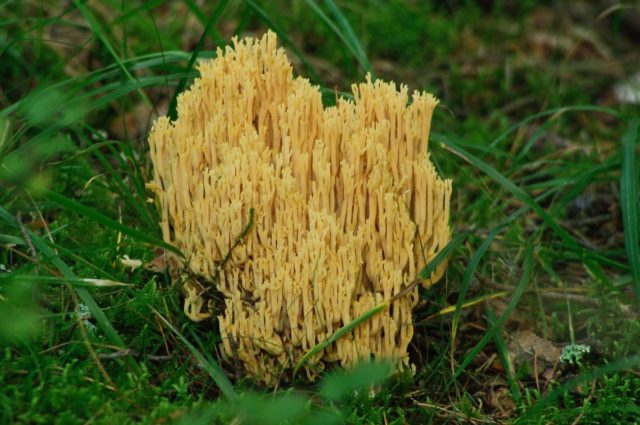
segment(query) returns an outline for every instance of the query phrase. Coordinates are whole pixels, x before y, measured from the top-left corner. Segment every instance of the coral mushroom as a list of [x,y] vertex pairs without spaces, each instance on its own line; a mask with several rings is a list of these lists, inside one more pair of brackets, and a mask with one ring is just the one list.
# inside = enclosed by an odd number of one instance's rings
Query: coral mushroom
[[[178,98],[178,119],[158,118],[149,137],[155,178],[147,186],[157,194],[161,208],[163,238],[186,253],[185,268],[216,288],[224,298],[224,311],[217,311],[224,355],[238,359],[249,374],[269,384],[312,348],[379,303],[397,295],[411,283],[419,270],[445,246],[450,239],[449,212],[451,181],[439,178],[429,156],[427,141],[436,100],[430,93],[414,92],[409,103],[408,87],[369,79],[352,87],[354,100],[338,99],[336,106],[323,108],[320,90],[301,77],[293,78],[292,67],[271,31],[258,40],[250,38],[237,40],[211,60],[199,64],[200,77]],[[332,361],[345,366],[369,357],[392,359],[399,365],[408,364],[407,348],[413,334],[412,311],[418,300],[417,288],[310,359],[305,368],[310,379]],[[191,279],[185,286],[185,312],[193,321],[212,316],[202,287]],[[444,263],[423,284],[427,287],[444,275]]]

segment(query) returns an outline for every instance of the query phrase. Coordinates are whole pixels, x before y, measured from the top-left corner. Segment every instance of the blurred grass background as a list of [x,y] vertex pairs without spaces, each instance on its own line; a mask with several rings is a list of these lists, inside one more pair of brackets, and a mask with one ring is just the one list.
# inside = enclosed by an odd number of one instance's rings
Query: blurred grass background
[[[0,3],[0,419],[4,423],[231,423],[471,423],[637,423],[640,419],[640,360],[637,131],[640,96],[640,8],[636,2],[594,1],[321,1],[247,0],[197,1],[8,1]],[[368,73],[434,93],[442,102],[434,117],[430,151],[443,175],[454,178],[453,232],[469,236],[455,249],[445,281],[425,292],[415,314],[416,334],[410,350],[416,373],[389,377],[385,366],[364,365],[356,371],[331,373],[319,383],[282,381],[277,392],[268,392],[242,376],[234,363],[218,357],[216,323],[191,323],[182,315],[179,288],[154,260],[162,247],[156,211],[144,187],[150,171],[145,135],[156,116],[172,112],[174,95],[197,75],[191,60],[211,58],[235,36],[260,35],[269,28],[277,32],[298,73],[322,87],[328,105]],[[133,271],[121,263],[124,255],[146,263]]]

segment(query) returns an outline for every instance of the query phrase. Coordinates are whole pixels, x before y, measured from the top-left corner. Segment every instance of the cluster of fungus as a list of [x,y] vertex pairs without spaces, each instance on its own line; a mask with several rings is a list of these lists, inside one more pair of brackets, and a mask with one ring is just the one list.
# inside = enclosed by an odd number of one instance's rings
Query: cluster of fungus
[[[320,89],[301,77],[293,78],[292,67],[271,31],[259,39],[234,40],[233,46],[217,52],[217,58],[199,64],[200,77],[179,97],[175,122],[164,117],[157,120],[148,138],[155,175],[148,186],[157,196],[161,210],[163,238],[185,252],[184,268],[210,282],[224,298],[224,309],[213,313],[204,293],[208,288],[191,279],[185,285],[185,313],[196,322],[218,314],[223,355],[240,361],[246,372],[269,385],[319,343],[373,307],[402,293],[421,270],[450,240],[449,205],[452,181],[439,178],[429,156],[427,144],[432,114],[438,101],[431,95],[415,91],[409,100],[407,87],[370,79],[353,86],[353,99],[337,98],[335,106],[323,108]],[[407,347],[413,335],[412,309],[418,302],[417,288],[394,300],[389,307],[312,357],[304,367],[310,379],[332,362],[346,367],[364,358],[391,359],[399,365],[408,365]],[[444,262],[422,283],[427,287],[444,275]]]

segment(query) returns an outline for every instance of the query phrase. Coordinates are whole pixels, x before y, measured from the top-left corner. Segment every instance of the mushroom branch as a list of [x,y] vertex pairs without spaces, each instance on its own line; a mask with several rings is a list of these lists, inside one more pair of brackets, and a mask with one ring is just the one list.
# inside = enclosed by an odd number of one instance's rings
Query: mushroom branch
[[[224,355],[240,361],[246,373],[270,385],[304,358],[304,369],[310,379],[334,362],[346,367],[364,358],[392,359],[400,367],[409,366],[407,347],[413,335],[412,312],[418,301],[418,285],[411,285],[419,272],[439,254],[450,240],[449,207],[452,181],[440,178],[430,160],[427,142],[436,101],[432,95],[416,91],[409,95],[407,87],[368,78],[364,83],[352,85],[353,100],[338,98],[335,106],[324,108],[319,88],[294,75],[284,50],[277,47],[276,35],[269,31],[260,39],[234,39],[233,46],[219,51],[216,58],[199,64],[200,77],[178,99],[176,121],[164,117],[157,120],[148,138],[155,175],[147,185],[156,195],[161,209],[163,240],[178,247],[187,257],[180,266],[205,279],[189,279],[184,285],[186,315],[197,322],[217,315]],[[332,335],[388,299],[386,307],[337,339]],[[426,288],[440,279],[447,268],[444,260],[419,282]],[[214,313],[204,281],[210,282],[224,299],[224,306]]]

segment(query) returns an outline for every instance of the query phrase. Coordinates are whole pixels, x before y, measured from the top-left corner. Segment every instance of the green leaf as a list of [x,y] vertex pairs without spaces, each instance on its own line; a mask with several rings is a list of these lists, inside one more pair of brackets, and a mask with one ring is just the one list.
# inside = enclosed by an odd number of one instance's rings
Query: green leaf
[[349,22],[335,3],[331,0],[324,0],[324,2],[329,8],[334,15],[344,35],[344,38],[350,50],[352,50],[357,59],[366,72],[371,73],[374,78],[372,67],[368,60],[365,52],[358,38],[352,28]]
[[512,297],[500,318],[493,322],[492,326],[485,333],[481,339],[470,352],[466,355],[454,374],[448,386],[455,381],[471,362],[480,352],[495,336],[498,333],[517,305],[521,297],[524,293],[532,277],[533,265],[533,248],[529,241],[526,248],[522,273],[521,278],[516,288]]
[[219,364],[212,359],[207,359],[195,346],[162,315],[156,310],[152,308],[153,311],[160,320],[181,340],[202,366],[209,374],[228,400],[237,400],[238,396],[232,384],[224,373]]
[[315,346],[304,355],[295,366],[293,374],[295,376],[298,370],[306,364],[308,360],[327,347],[373,317],[383,311],[389,306],[389,302],[385,301],[374,307],[349,323],[336,331],[328,338]]
[[[106,36],[101,27],[91,12],[81,0],[74,0],[74,3],[78,9],[87,21],[95,34],[97,36],[114,59],[126,77],[131,81],[135,81],[135,79],[118,55]],[[148,106],[152,106],[151,102],[145,94],[139,89],[137,91],[142,99]]]
[[488,235],[473,255],[464,271],[452,324],[452,328],[451,345],[455,344],[458,326],[460,320],[462,309],[468,289],[471,285],[472,279],[478,266],[480,261],[491,245],[494,239],[507,225],[526,212],[529,208],[523,207],[491,230]]
[[320,385],[320,394],[325,400],[332,401],[339,401],[351,395],[357,390],[361,390],[368,391],[370,386],[378,384],[385,380],[389,375],[393,369],[393,364],[389,362],[384,362],[380,363],[374,362],[362,362],[349,370],[341,370],[330,374],[324,377]]
[[[522,395],[520,390],[520,386],[516,374],[505,340],[500,332],[496,332],[494,335],[494,340],[497,351],[504,369],[507,380],[509,384],[513,400],[518,406],[522,406]],[[494,313],[490,308],[486,307],[485,310],[489,325],[493,326],[496,322],[496,318]]]
[[244,419],[243,423],[251,423],[269,425],[277,425],[285,423],[300,423],[300,417],[304,414],[308,401],[305,397],[300,394],[292,393],[281,393],[271,397],[267,397],[256,394],[247,393],[243,395],[236,404],[236,416]]
[[[204,43],[209,32],[213,29],[215,29],[215,25],[221,16],[229,2],[229,0],[220,0],[212,14],[207,22],[203,31],[185,69],[185,73],[191,72],[197,58],[204,45]],[[177,100],[179,95],[183,90],[186,84],[187,78],[183,77],[179,82],[174,92],[174,95],[170,103],[169,110],[169,116],[171,120],[175,120],[177,117]],[[197,5],[192,1],[188,1],[187,4],[193,10],[199,11]]]
[[[76,287],[74,288],[84,304],[87,306],[91,314],[112,344],[125,349],[126,345],[113,327],[111,323],[95,300],[87,289],[82,287]],[[25,228],[27,235],[31,240],[35,248],[62,273],[65,278],[73,279],[77,278],[71,269],[45,241],[30,230]],[[13,215],[0,206],[0,219],[2,219],[17,230],[21,230]],[[138,365],[130,358],[128,358],[129,365],[135,370],[138,370]]]
[[539,118],[550,116],[553,118],[568,112],[601,112],[616,117],[620,116],[617,110],[609,108],[586,104],[587,105],[573,105],[554,108],[531,115],[512,126],[497,137],[490,143],[490,147],[495,147],[511,133],[521,127]]
[[137,230],[124,225],[91,208],[48,189],[42,188],[41,190],[45,197],[65,208],[83,215],[92,220],[107,227],[111,228],[142,242],[166,249],[184,258],[184,256],[178,248],[162,240]]
[[640,226],[640,219],[638,211],[639,194],[638,189],[638,170],[636,154],[636,144],[638,137],[638,128],[640,125],[640,120],[636,118],[629,123],[628,128],[622,139],[622,145],[623,155],[620,182],[620,202],[623,221],[625,246],[635,289],[637,301],[640,302],[640,248],[639,244]]
[[366,73],[370,73],[374,76],[372,68],[362,47],[351,26],[340,10],[332,0],[325,0],[325,5],[326,3],[338,21],[338,26],[332,21],[316,3],[314,0],[303,0],[313,11],[340,39],[360,64]]
[[572,236],[562,227],[528,194],[524,190],[517,186],[493,167],[479,158],[473,155],[442,135],[434,134],[432,138],[439,141],[447,149],[482,171],[526,205],[538,214],[551,229],[567,244],[573,246],[579,246]]
[[28,282],[61,285],[69,284],[74,287],[106,288],[121,287],[127,287],[133,285],[106,279],[86,278],[70,277],[62,278],[54,276],[24,275],[13,275],[12,278],[23,280]]

